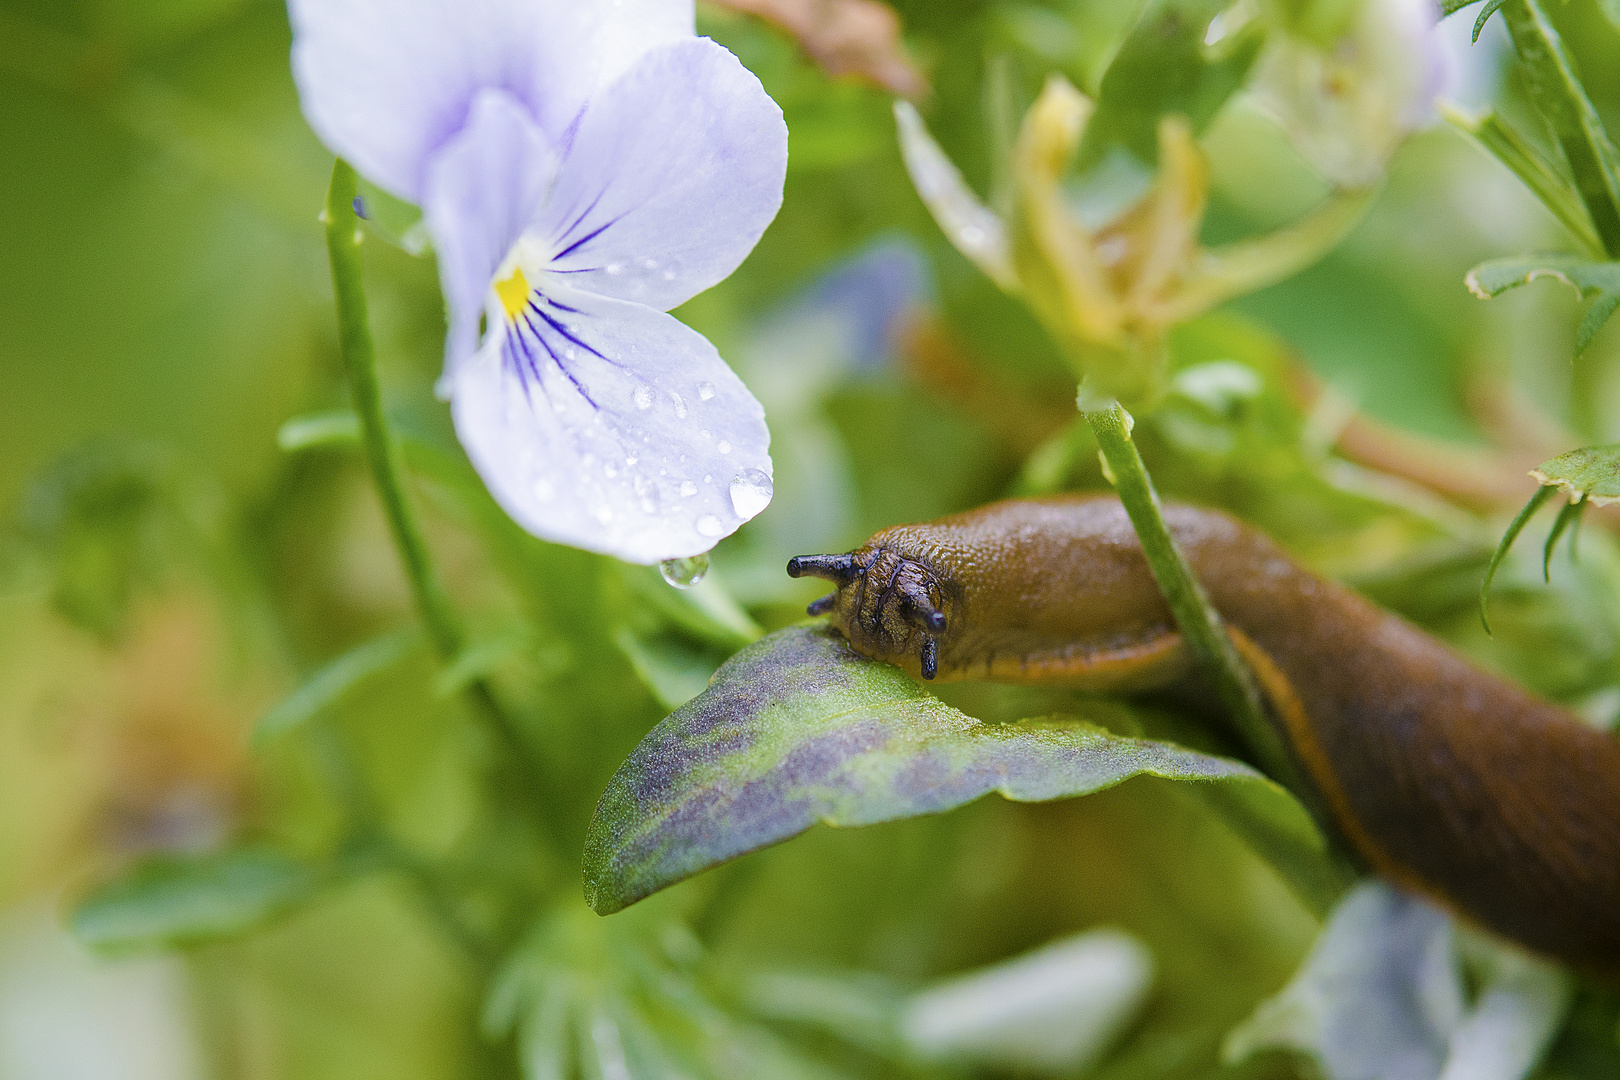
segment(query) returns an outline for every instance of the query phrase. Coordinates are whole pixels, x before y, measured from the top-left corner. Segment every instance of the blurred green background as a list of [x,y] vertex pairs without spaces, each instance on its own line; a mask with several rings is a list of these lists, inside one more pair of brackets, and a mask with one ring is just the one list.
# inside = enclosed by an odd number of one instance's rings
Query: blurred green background
[[[676,313],[715,342],[767,406],[777,464],[775,503],[720,550],[705,587],[677,595],[652,572],[526,538],[480,492],[431,393],[445,330],[434,265],[375,238],[366,244],[367,283],[390,411],[408,436],[432,543],[495,680],[543,763],[543,826],[518,820],[486,769],[492,752],[420,645],[409,642],[284,737],[249,746],[254,721],[326,663],[411,620],[410,601],[359,456],[341,444],[284,452],[276,436],[285,421],[345,404],[319,211],[331,160],[303,123],[289,74],[286,11],[272,0],[0,0],[0,752],[0,1077],[441,1078],[515,1074],[521,1049],[485,1009],[496,970],[513,986],[559,925],[599,991],[678,1043],[734,1051],[732,1076],[935,1075],[859,1045],[846,1014],[923,983],[1098,924],[1125,927],[1150,947],[1160,972],[1147,1008],[1099,1070],[1108,1077],[1303,1075],[1308,1066],[1281,1054],[1221,1067],[1216,1052],[1226,1031],[1289,978],[1317,923],[1202,805],[1164,782],[1139,780],[1086,800],[1035,808],[990,800],[950,815],[858,831],[820,831],[722,868],[614,921],[579,920],[579,845],[598,792],[637,740],[751,635],[795,621],[814,590],[780,573],[792,553],[847,550],[881,526],[960,510],[1017,490],[1103,486],[1093,452],[1071,428],[1073,384],[1039,327],[948,247],[913,192],[897,153],[888,94],[822,73],[786,36],[756,21],[700,4],[700,26],[742,57],[785,110],[792,142],[783,212],[741,271]],[[1317,266],[1180,331],[1175,364],[1240,363],[1263,377],[1249,398],[1211,401],[1185,384],[1138,435],[1165,493],[1226,506],[1264,526],[1314,567],[1354,583],[1537,689],[1611,723],[1620,701],[1620,563],[1603,528],[1590,526],[1579,568],[1559,560],[1546,588],[1530,551],[1502,579],[1495,639],[1485,639],[1472,606],[1482,564],[1542,456],[1620,437],[1619,333],[1611,327],[1572,365],[1576,297],[1548,283],[1481,304],[1463,288],[1464,271],[1484,258],[1567,246],[1555,222],[1506,170],[1443,124],[1407,142],[1374,209],[1341,248]],[[1131,0],[903,0],[907,47],[934,85],[924,110],[933,132],[980,191],[994,181],[992,68],[1018,114],[1053,70],[1092,90],[1138,10]],[[60,926],[74,899],[139,858],[257,844],[336,870],[243,930],[107,963],[91,960]],[[1211,241],[1262,231],[1296,216],[1326,190],[1281,134],[1239,95],[1202,136],[1213,167]],[[1353,417],[1432,440],[1507,487],[1501,498],[1468,500],[1334,449]],[[643,987],[619,952],[686,925],[703,956],[693,977],[727,1023],[704,1026]],[[349,856],[345,784],[402,847],[431,862],[453,911],[499,953],[460,950],[417,875]],[[761,1017],[748,980],[771,970],[860,973],[839,1021]],[[1557,9],[1601,112],[1620,124],[1620,43],[1591,0]],[[1471,103],[1520,101],[1495,26],[1467,50],[1468,12],[1447,24]],[[1025,700],[965,689],[953,700],[978,715],[1017,715]],[[1442,459],[1435,443],[1385,442],[1410,463]],[[1612,1034],[1613,1001],[1594,991],[1582,1004]],[[1304,370],[1330,389],[1307,401],[1296,389]]]

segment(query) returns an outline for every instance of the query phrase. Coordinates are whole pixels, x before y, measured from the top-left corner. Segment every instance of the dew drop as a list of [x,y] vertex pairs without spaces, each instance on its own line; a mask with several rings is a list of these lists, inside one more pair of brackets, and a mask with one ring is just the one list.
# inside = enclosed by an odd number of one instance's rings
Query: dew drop
[[699,435],[705,439],[712,439],[713,435],[711,431],[705,428],[706,429],[700,429]]
[[608,264],[605,268],[606,272],[611,275],[618,275],[622,273],[624,269],[624,265],[619,262],[614,262]]
[[711,382],[703,381],[697,384],[697,389],[700,399],[706,401],[711,400],[715,395],[715,387]]
[[650,387],[640,386],[634,391],[633,399],[637,408],[644,411],[651,408],[654,402],[654,395]]
[[723,455],[730,454],[732,450],[732,445],[727,440],[721,440],[717,445],[717,451]]
[[709,559],[707,554],[700,554],[692,557],[666,560],[659,564],[660,573],[666,583],[678,589],[685,589],[693,587],[701,581],[709,569]]
[[703,515],[696,520],[695,527],[700,534],[706,537],[718,537],[722,535],[723,527],[718,518],[713,515]]
[[750,468],[741,471],[729,484],[729,492],[732,505],[738,516],[745,520],[751,519],[767,507],[773,496],[772,479],[761,470]]
[[678,419],[686,420],[688,413],[688,408],[683,398],[677,393],[671,391],[670,394],[673,402],[676,415]]
[[614,465],[610,463],[606,463],[603,470],[605,476],[609,479],[617,478],[618,472]]
[[697,485],[689,479],[680,483],[679,490],[681,495],[685,497],[691,497],[696,495],[698,491]]

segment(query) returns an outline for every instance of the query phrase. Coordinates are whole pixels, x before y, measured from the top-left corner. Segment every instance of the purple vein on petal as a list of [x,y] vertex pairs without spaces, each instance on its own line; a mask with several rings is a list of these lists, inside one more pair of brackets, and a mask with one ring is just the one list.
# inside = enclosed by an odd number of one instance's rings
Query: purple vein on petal
[[553,256],[553,260],[559,260],[566,257],[594,239],[624,217],[622,213],[598,227]]

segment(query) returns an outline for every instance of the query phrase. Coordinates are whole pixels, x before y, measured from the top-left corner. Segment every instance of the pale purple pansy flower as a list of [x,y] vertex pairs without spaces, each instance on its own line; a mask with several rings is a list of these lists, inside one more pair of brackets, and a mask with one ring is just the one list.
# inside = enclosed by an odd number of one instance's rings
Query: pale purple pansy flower
[[450,319],[441,392],[449,397],[458,438],[496,499],[524,528],[544,538],[644,563],[699,555],[764,508],[772,494],[769,439],[761,407],[708,341],[666,312],[728,276],[749,253],[781,205],[788,139],[780,109],[731,53],[694,33],[692,0],[291,0],[294,72],[304,113],[328,147],[385,190],[420,206],[437,254]]

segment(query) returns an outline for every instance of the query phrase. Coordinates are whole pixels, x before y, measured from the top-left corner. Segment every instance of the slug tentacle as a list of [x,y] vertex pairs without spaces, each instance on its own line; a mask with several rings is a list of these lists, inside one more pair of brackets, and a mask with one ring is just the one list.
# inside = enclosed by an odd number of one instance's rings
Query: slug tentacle
[[949,624],[943,591],[937,575],[917,558],[905,556],[890,546],[871,544],[855,552],[839,555],[803,555],[789,560],[787,571],[793,577],[814,576],[835,582],[839,590],[813,602],[806,608],[809,615],[831,615],[862,652],[892,661],[929,680],[939,672],[940,642]]
[[[1477,666],[1419,629],[1295,565],[1268,539],[1218,512],[1173,504],[1165,505],[1166,522],[1263,686],[1278,728],[1339,830],[1367,866],[1532,949],[1610,973],[1620,973],[1620,741]],[[933,522],[890,527],[850,554],[798,557],[788,573],[826,578],[838,587],[808,610],[827,615],[856,651],[932,681],[976,679],[1129,693],[1182,685],[1197,694],[1202,686],[1121,504],[1108,496],[1008,500]]]

